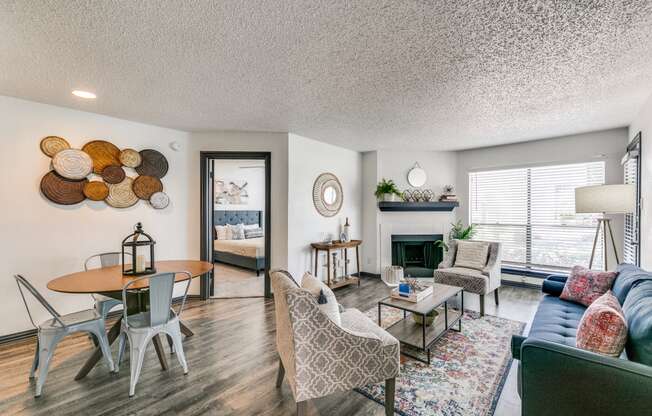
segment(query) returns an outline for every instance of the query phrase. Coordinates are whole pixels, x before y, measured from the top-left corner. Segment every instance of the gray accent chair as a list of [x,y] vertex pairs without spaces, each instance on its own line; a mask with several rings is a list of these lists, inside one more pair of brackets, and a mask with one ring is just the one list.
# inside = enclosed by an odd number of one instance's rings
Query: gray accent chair
[[394,415],[395,377],[399,375],[400,359],[400,349],[399,342],[365,315],[356,309],[348,309],[341,313],[341,326],[337,325],[322,312],[314,295],[299,287],[286,271],[275,270],[271,272],[271,281],[274,292],[277,337],[276,342],[280,358],[277,388],[286,379],[297,404],[297,416],[306,415],[308,400],[374,383],[385,382],[385,415]]
[[[39,372],[36,383],[35,397],[41,396],[43,386],[47,376],[50,363],[57,345],[65,336],[78,332],[87,332],[94,335],[101,349],[110,371],[114,369],[109,343],[106,335],[105,322],[103,318],[97,311],[90,309],[64,315],[59,314],[31,284],[22,275],[14,275],[22,299],[25,305],[31,323],[37,330],[37,343],[32,366],[30,372],[30,379],[34,378],[37,368]],[[52,318],[38,325],[35,324],[23,291],[23,287],[45,308]]]
[[[93,262],[99,260],[100,266],[103,267],[107,267],[116,266],[121,264],[121,252],[108,252],[94,255],[88,258],[84,263],[84,270],[88,271]],[[95,301],[95,308],[101,316],[105,319],[109,311],[115,307],[122,304],[121,300],[98,294],[92,294],[92,296]],[[129,252],[125,254],[130,256]]]
[[498,290],[501,284],[501,244],[497,242],[487,242],[475,240],[468,242],[480,242],[489,244],[489,249],[488,258],[480,261],[486,265],[481,270],[459,267],[455,267],[455,260],[457,252],[457,240],[451,240],[449,247],[442,261],[434,272],[434,282],[438,283],[461,287],[464,289],[465,293],[472,293],[480,295],[480,312],[483,317],[485,313],[485,296],[493,291],[496,305],[500,304]]
[[[128,340],[130,348],[130,382],[129,397],[134,396],[136,386],[142,367],[147,345],[155,337],[164,332],[172,341],[174,351],[185,374],[189,372],[183,348],[179,316],[183,309],[192,277],[190,273],[184,271],[175,273],[163,273],[151,276],[145,276],[132,280],[124,286],[122,291],[123,311],[116,369],[117,373]],[[127,292],[134,284],[149,278],[149,311],[128,315],[127,300]],[[176,273],[188,274],[186,287],[179,310],[175,312],[172,308],[172,299]]]

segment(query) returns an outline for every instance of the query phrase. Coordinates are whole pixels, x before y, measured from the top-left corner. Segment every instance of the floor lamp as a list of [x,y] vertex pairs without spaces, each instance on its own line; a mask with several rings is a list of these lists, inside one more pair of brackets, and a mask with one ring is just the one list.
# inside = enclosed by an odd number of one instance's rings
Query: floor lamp
[[[636,203],[636,189],[634,185],[626,184],[619,184],[615,185],[604,185],[580,187],[575,189],[575,213],[612,214],[625,214],[634,212]],[[593,262],[600,229],[602,228],[605,241],[603,247],[604,271],[608,270],[607,255],[607,230],[608,230],[617,264],[619,262],[618,255],[611,225],[611,219],[603,217],[598,219],[589,266],[591,269]]]

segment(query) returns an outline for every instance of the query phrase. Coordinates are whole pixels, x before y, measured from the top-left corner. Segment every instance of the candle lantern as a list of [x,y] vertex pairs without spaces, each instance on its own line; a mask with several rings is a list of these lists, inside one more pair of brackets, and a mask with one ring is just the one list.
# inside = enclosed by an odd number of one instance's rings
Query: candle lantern
[[[155,242],[152,237],[143,231],[142,224],[138,222],[133,233],[126,237],[122,242],[122,275],[136,276],[156,273],[155,265],[154,248]],[[125,255],[132,257],[129,265],[125,260]]]

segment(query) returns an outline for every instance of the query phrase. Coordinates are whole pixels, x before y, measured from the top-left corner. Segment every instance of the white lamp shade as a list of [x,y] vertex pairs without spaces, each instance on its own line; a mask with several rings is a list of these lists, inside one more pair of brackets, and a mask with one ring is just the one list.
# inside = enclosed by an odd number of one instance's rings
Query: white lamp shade
[[579,187],[575,189],[575,213],[594,213],[617,214],[631,213],[635,211],[636,197],[636,187],[632,184],[619,184],[615,185],[606,185]]

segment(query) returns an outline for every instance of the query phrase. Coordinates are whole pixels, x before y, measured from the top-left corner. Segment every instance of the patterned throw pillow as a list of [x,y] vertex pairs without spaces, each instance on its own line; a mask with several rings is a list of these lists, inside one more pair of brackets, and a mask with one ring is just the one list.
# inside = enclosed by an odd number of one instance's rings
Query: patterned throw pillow
[[245,239],[245,235],[244,224],[240,223],[242,224],[232,225],[228,225],[232,233],[232,239],[235,240],[241,240]]
[[486,266],[488,257],[489,248],[489,244],[484,242],[464,241],[459,240],[457,243],[457,249],[454,266],[457,267],[467,268],[481,270]]
[[613,283],[617,275],[616,272],[595,271],[579,266],[574,266],[566,282],[563,290],[559,298],[562,299],[572,301],[588,306],[599,297],[611,289]]
[[617,357],[621,354],[625,346],[627,339],[627,323],[618,300],[611,291],[608,291],[593,302],[584,313],[581,319],[577,330],[576,339],[576,347],[609,356]]
[[245,238],[247,239],[263,237],[263,232],[262,228],[248,229],[245,228],[244,232],[245,234]]
[[232,233],[231,229],[227,225],[221,226],[217,225],[219,226],[215,226],[216,232],[216,239],[219,240],[231,240],[232,238]]
[[302,276],[301,288],[306,290],[318,299],[320,309],[328,318],[339,326],[341,326],[341,319],[339,305],[333,292],[327,285],[315,277],[311,273],[307,272]]

